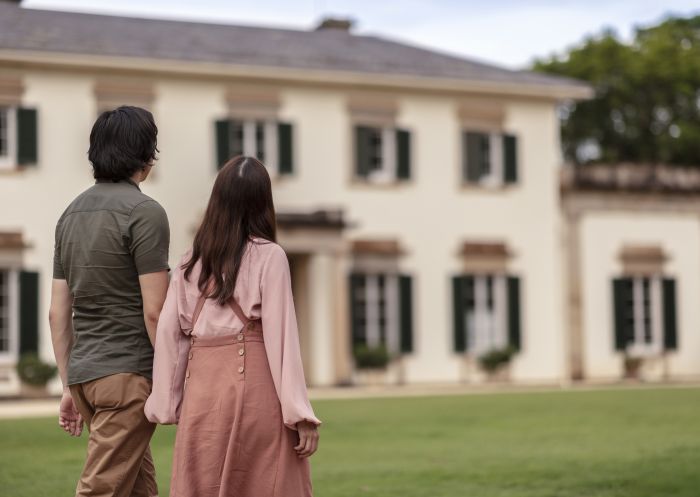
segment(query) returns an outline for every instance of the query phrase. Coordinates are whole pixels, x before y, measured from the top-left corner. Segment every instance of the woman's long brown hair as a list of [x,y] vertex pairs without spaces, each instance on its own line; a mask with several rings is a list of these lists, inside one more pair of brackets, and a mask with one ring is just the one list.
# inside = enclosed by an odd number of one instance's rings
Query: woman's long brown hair
[[197,262],[201,260],[201,271],[198,281],[198,287],[201,292],[207,292],[208,298],[216,299],[220,305],[224,305],[233,295],[242,259],[248,242],[251,237],[258,237],[272,242],[276,242],[276,231],[275,216],[270,177],[265,166],[253,157],[237,156],[227,162],[217,176],[203,220],[194,238],[192,255],[188,261],[183,264],[184,275],[187,280]]

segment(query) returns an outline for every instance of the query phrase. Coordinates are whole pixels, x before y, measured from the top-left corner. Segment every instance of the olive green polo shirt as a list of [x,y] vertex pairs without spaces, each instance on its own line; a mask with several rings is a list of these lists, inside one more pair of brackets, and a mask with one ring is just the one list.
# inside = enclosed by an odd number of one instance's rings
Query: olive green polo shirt
[[68,384],[82,383],[117,373],[136,373],[151,379],[152,371],[153,351],[145,325],[139,275],[168,270],[169,230],[168,220],[164,209],[154,200],[142,193],[136,184],[128,180],[117,182],[98,182],[80,195],[70,204],[57,223],[54,260],[54,279],[65,279],[73,295],[73,343],[68,366]]

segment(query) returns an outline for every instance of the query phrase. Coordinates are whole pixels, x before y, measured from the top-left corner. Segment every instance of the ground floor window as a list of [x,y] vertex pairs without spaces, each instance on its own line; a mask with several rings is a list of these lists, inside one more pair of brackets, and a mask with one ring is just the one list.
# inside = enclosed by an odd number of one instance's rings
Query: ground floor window
[[14,338],[16,334],[15,327],[16,315],[13,311],[16,307],[15,298],[16,300],[15,283],[15,275],[12,271],[0,268],[0,359],[6,359],[14,357],[15,342]]
[[352,340],[353,346],[364,345],[370,348],[385,346],[390,356],[412,351],[412,280],[410,276],[390,273],[356,273],[350,275],[350,295]]
[[453,277],[454,349],[458,352],[470,351],[478,356],[496,350],[503,349],[510,346],[516,350],[520,348],[520,289],[519,278],[502,274],[465,274]]
[[658,353],[662,351],[676,348],[676,280],[659,276],[641,275],[613,279],[613,294],[615,343],[616,349],[638,356]]

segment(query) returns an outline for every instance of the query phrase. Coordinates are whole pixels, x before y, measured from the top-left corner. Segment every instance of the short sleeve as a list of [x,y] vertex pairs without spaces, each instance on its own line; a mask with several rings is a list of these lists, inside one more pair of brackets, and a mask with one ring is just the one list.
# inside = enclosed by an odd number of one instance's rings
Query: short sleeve
[[57,279],[59,280],[66,279],[61,256],[61,233],[62,219],[58,221],[55,232],[54,258],[53,259],[53,279]]
[[127,234],[129,242],[129,249],[135,262],[136,268],[139,275],[151,273],[169,269],[168,262],[170,235],[168,220],[164,209],[155,200],[148,200],[138,205],[132,210],[127,227]]

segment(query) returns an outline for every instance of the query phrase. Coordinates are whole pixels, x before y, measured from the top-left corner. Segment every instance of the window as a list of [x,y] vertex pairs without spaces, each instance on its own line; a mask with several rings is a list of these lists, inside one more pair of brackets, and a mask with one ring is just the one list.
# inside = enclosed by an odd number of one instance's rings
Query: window
[[35,109],[15,107],[0,106],[0,170],[12,170],[19,166],[28,166],[35,165],[38,159],[37,146],[37,113]]
[[271,120],[247,120],[231,119],[216,121],[217,147],[217,167],[221,168],[230,158],[240,155],[245,155],[255,157],[265,164],[272,176],[279,175],[291,174],[293,167],[292,144],[292,125]]
[[507,134],[466,131],[463,134],[463,156],[462,179],[468,183],[494,187],[517,182],[518,177],[517,166],[517,140],[515,136]]
[[501,349],[510,346],[517,350],[520,348],[520,311],[519,278],[500,274],[474,274],[453,276],[454,336],[454,347],[457,352],[471,351],[478,356],[493,350]]
[[22,353],[38,353],[39,339],[39,276],[38,272],[0,268],[0,364],[14,363]]
[[410,179],[411,174],[410,143],[410,131],[388,127],[355,126],[355,148],[356,152],[355,171],[355,176],[373,183],[387,183]]
[[383,345],[391,355],[412,351],[412,281],[411,276],[386,273],[352,273],[350,278],[351,318],[352,342],[354,346],[364,344],[371,348]]
[[14,109],[9,107],[0,107],[0,169],[12,169],[16,165],[15,160],[16,154],[14,149],[16,142],[16,131]]
[[15,349],[16,325],[15,321],[17,313],[13,312],[16,308],[16,274],[10,270],[4,269],[0,269],[0,361],[5,360],[12,360],[16,358]]
[[625,351],[634,356],[654,355],[662,351],[676,348],[675,280],[646,275],[613,279],[613,290],[615,329],[615,341],[616,349]]

